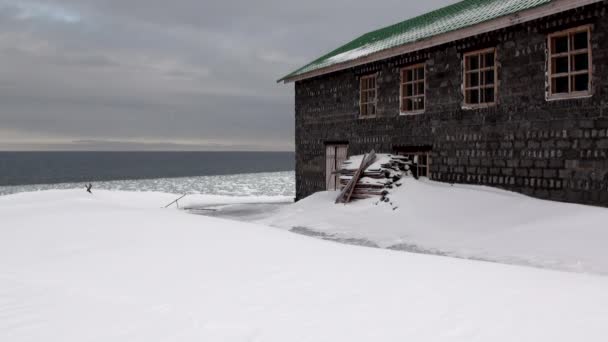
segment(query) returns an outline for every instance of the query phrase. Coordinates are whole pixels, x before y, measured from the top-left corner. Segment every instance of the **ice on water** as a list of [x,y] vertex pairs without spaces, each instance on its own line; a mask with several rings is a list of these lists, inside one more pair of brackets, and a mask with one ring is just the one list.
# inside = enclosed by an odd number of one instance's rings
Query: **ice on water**
[[[295,196],[295,176],[293,171],[281,172],[256,173],[208,176],[130,180],[124,180],[93,182],[93,190],[98,189],[128,191],[150,191],[181,194],[202,194],[236,196]],[[57,189],[66,189],[85,188],[87,183],[40,184],[32,185],[8,186],[0,187],[0,195],[6,195],[15,193]]]

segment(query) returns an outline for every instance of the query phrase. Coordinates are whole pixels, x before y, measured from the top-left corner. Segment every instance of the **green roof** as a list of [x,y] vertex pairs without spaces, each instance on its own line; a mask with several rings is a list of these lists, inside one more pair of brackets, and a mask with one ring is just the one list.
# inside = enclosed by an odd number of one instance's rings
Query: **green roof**
[[464,28],[549,3],[553,0],[466,0],[404,21],[378,30],[367,33],[352,41],[338,48],[285,76],[280,81],[284,81],[297,76],[338,64],[355,60],[384,50],[424,40],[435,36]]

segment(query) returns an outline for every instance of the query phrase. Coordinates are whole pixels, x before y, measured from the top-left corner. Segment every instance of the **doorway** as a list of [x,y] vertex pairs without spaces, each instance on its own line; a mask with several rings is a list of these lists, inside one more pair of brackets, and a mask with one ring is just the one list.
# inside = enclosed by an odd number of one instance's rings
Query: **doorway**
[[338,169],[339,170],[342,164],[347,158],[348,148],[348,144],[343,143],[341,144],[326,144],[326,190],[331,191],[336,191],[339,187],[339,175],[335,173]]

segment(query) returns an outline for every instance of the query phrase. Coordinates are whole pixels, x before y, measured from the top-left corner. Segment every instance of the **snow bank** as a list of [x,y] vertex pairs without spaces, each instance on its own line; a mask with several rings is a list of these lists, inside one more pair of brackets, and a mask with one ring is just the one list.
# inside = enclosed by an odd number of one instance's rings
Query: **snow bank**
[[318,193],[291,206],[287,206],[263,223],[290,229],[296,227],[322,233],[332,238],[365,240],[380,247],[390,248],[517,264],[528,265],[580,272],[608,274],[608,251],[605,246],[608,241],[608,209],[540,200],[514,193],[482,186],[454,185],[406,178],[400,188],[393,189],[389,196],[392,203],[379,203],[374,199],[363,200],[344,205],[333,205],[337,193],[329,192]]
[[567,273],[336,244],[263,226],[192,215],[172,209],[158,209],[173,196],[151,193],[99,192],[91,196],[82,191],[50,191],[0,196],[0,341],[166,341],[468,341],[575,341],[584,336],[586,341],[605,341],[608,330],[608,277]]

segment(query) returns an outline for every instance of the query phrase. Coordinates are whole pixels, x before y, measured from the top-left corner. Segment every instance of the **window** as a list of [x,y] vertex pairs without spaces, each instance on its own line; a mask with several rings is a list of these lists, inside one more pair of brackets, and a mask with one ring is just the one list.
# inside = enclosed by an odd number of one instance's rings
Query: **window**
[[590,95],[591,83],[591,59],[590,26],[584,26],[549,35],[549,59],[548,63],[549,87],[549,99],[556,99]]
[[478,107],[494,105],[496,101],[497,87],[496,49],[492,48],[479,51],[472,52],[464,54],[464,98],[465,106],[470,107]]
[[429,152],[406,152],[399,154],[409,158],[409,160],[413,162],[413,167],[412,171],[416,177],[428,177],[428,173],[430,161]]
[[419,64],[401,69],[401,106],[400,110],[402,114],[414,114],[424,112],[425,106],[425,64]]
[[360,84],[360,117],[372,117],[376,115],[377,90],[376,87],[376,75],[371,75],[367,76],[361,77]]
[[430,147],[395,147],[395,154],[407,157],[413,164],[412,173],[417,177],[427,177],[430,175],[431,153]]

